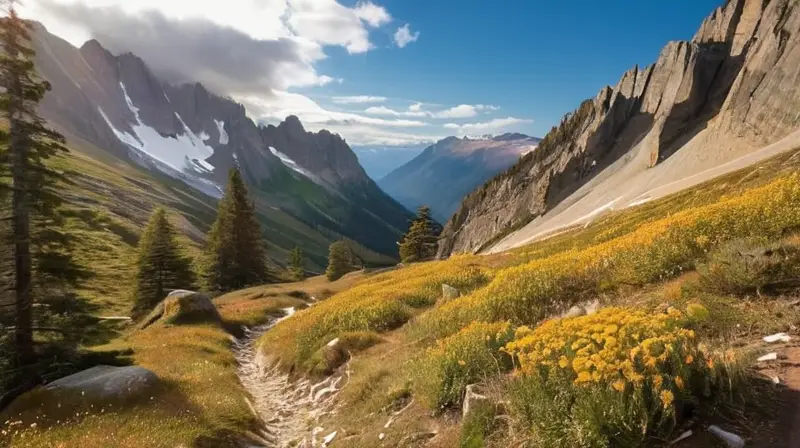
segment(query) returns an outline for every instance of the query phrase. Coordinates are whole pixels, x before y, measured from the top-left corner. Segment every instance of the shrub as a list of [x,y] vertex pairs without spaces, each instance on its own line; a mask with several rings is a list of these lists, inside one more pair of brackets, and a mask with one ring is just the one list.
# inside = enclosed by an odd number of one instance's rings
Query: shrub
[[486,445],[486,438],[494,431],[494,419],[496,412],[495,406],[486,402],[481,402],[476,404],[475,408],[466,416],[462,424],[459,447],[462,448],[484,448]]
[[723,245],[711,253],[708,262],[698,266],[702,288],[708,292],[719,294],[744,295],[755,294],[759,295],[767,289],[778,289],[786,283],[800,278],[800,247],[791,243],[773,244],[765,244],[761,239],[738,239]]
[[473,323],[456,334],[443,340],[437,341],[436,345],[428,349],[413,368],[414,384],[418,396],[431,408],[438,410],[460,405],[467,385],[510,370],[512,366],[511,357],[500,349],[513,338],[513,332],[508,322],[501,323]]
[[[650,436],[664,436],[672,429],[677,404],[701,395],[710,386],[727,382],[731,386],[729,363],[715,362],[715,358],[701,350],[693,331],[683,327],[689,320],[686,314],[672,307],[667,313],[655,314],[618,308],[607,308],[594,315],[567,319],[550,320],[534,330],[524,327],[517,330],[515,340],[506,345],[506,350],[518,359],[520,366],[510,387],[513,408],[519,421],[529,429],[535,441],[544,446],[571,447],[642,446]],[[693,313],[702,314],[701,305],[692,306]]]

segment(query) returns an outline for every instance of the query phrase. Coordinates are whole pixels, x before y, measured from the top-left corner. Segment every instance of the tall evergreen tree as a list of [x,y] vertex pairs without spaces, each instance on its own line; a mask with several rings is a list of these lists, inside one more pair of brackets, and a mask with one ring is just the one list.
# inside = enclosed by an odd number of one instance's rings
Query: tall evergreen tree
[[175,237],[175,233],[167,218],[166,211],[162,208],[158,208],[153,214],[139,242],[137,268],[134,293],[135,297],[135,310],[140,311],[149,310],[163,299],[169,291],[176,289],[193,289],[195,280],[190,260],[182,254]]
[[30,365],[35,362],[33,305],[35,294],[52,289],[44,280],[49,277],[58,278],[65,273],[71,276],[75,273],[64,268],[69,260],[68,254],[63,251],[65,236],[59,231],[57,208],[61,202],[55,191],[54,185],[60,174],[46,166],[45,161],[57,153],[66,151],[64,137],[47,127],[45,121],[38,115],[37,105],[52,86],[38,76],[33,62],[34,52],[31,45],[32,24],[18,16],[11,1],[7,16],[0,18],[0,113],[8,124],[8,131],[0,131],[0,165],[5,173],[0,173],[0,177],[10,177],[10,184],[0,184],[0,188],[11,192],[10,243],[13,259],[11,263],[13,296],[15,310],[13,339],[14,359],[13,364],[18,367]]
[[346,242],[342,241],[333,242],[329,247],[329,254],[328,265],[326,271],[326,276],[330,282],[337,280],[346,274],[356,269],[354,262],[354,255]]
[[217,218],[211,229],[208,240],[206,265],[204,271],[205,280],[209,289],[217,292],[228,291],[267,282],[268,278],[265,253],[260,226],[256,218],[254,204],[249,200],[247,190],[239,171],[234,168],[229,171],[229,178],[225,193],[219,204]]
[[418,209],[416,218],[411,222],[409,230],[403,237],[400,243],[400,257],[403,262],[410,262],[421,261],[431,259],[435,256],[438,246],[438,236],[441,231],[441,226],[430,217],[430,210],[427,206],[423,206]]
[[305,257],[303,252],[301,248],[296,247],[289,253],[288,264],[289,273],[292,279],[297,281],[302,280],[305,276]]

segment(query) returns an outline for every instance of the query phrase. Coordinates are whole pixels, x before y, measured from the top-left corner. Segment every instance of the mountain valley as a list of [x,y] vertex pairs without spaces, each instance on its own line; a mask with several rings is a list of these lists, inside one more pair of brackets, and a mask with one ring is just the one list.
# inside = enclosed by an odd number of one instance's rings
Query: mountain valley
[[[163,447],[168,448],[798,448],[800,438],[800,0],[718,0],[713,10],[693,0],[666,5],[536,2],[502,5],[391,4],[391,12],[373,1],[293,0],[220,4],[154,2],[34,0],[21,18],[13,1],[0,21],[0,364],[0,446],[23,448]],[[618,73],[663,45],[653,65],[632,67],[594,96],[572,103],[575,92],[596,92],[598,74]],[[558,104],[577,106],[546,133],[539,126],[564,112]],[[75,38],[69,28],[82,26],[92,39]]]

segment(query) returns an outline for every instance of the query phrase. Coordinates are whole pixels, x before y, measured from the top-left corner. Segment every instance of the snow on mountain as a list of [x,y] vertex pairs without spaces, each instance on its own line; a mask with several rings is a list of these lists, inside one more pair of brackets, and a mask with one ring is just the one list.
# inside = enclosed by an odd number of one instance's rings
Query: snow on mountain
[[320,180],[314,174],[307,170],[302,167],[293,160],[290,157],[271,146],[268,147],[271,153],[280,159],[283,164],[292,170],[310,179],[316,183],[320,183]]
[[213,155],[214,150],[204,142],[209,138],[203,131],[199,136],[191,131],[179,115],[175,114],[183,127],[183,133],[173,136],[165,137],[154,129],[143,124],[139,115],[139,109],[135,105],[130,97],[124,84],[119,83],[128,107],[134,116],[135,122],[131,124],[132,134],[116,129],[102,109],[98,107],[100,113],[117,138],[133,150],[142,154],[157,162],[155,165],[164,173],[184,180],[199,188],[206,193],[219,198],[222,191],[219,186],[209,180],[198,177],[193,173],[212,173],[216,168],[204,160]]
[[224,121],[214,119],[214,121],[217,125],[220,137],[219,138],[219,143],[223,145],[227,145],[229,142],[229,137],[227,133],[224,128]]

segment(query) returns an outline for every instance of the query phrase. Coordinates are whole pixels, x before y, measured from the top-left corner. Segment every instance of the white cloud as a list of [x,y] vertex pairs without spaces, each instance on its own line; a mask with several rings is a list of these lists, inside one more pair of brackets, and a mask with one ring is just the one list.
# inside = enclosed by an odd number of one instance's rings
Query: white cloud
[[478,104],[474,105],[463,104],[446,109],[437,111],[424,111],[422,103],[417,102],[412,104],[405,110],[395,110],[384,106],[367,108],[364,112],[368,114],[375,115],[393,116],[402,117],[427,117],[443,119],[466,118],[477,116],[479,112],[491,112],[500,109],[496,106]]
[[511,117],[504,118],[497,118],[484,122],[479,122],[462,124],[450,123],[445,124],[443,128],[456,130],[460,133],[464,133],[468,134],[473,133],[491,133],[501,131],[512,126],[531,123],[533,120]]
[[331,98],[334,103],[339,104],[354,104],[377,103],[381,103],[386,101],[388,98],[380,96],[374,96],[360,95],[358,96],[335,96]]
[[366,2],[360,2],[356,5],[355,12],[357,17],[373,27],[378,27],[387,23],[391,22],[392,19],[388,12],[383,8],[368,1]]
[[402,117],[425,117],[430,116],[429,112],[418,110],[412,110],[410,106],[408,111],[400,111],[388,108],[384,106],[380,106],[376,107],[374,106],[366,109],[364,112],[368,114],[375,115],[391,116]]
[[473,117],[477,115],[477,106],[462,104],[457,106],[435,113],[435,118],[466,118]]
[[279,91],[271,98],[265,99],[260,96],[252,96],[240,99],[245,106],[249,115],[271,123],[277,123],[289,115],[297,115],[308,130],[316,131],[324,128],[340,134],[351,144],[358,145],[404,145],[433,142],[443,137],[441,133],[436,131],[430,124],[419,120],[374,118],[354,113],[327,110],[311,99],[301,94]]
[[323,45],[335,45],[344,47],[351,54],[362,53],[374,48],[369,39],[369,33],[365,25],[376,27],[390,21],[391,17],[386,10],[369,2],[359,4],[354,8],[349,8],[340,4],[334,0],[286,0],[289,6],[286,16],[286,22],[291,30],[297,35]]
[[397,28],[397,29],[394,35],[394,42],[399,48],[403,48],[410,43],[416,41],[419,37],[420,33],[416,32],[412,33],[410,29],[410,25],[406,24],[401,27]]

